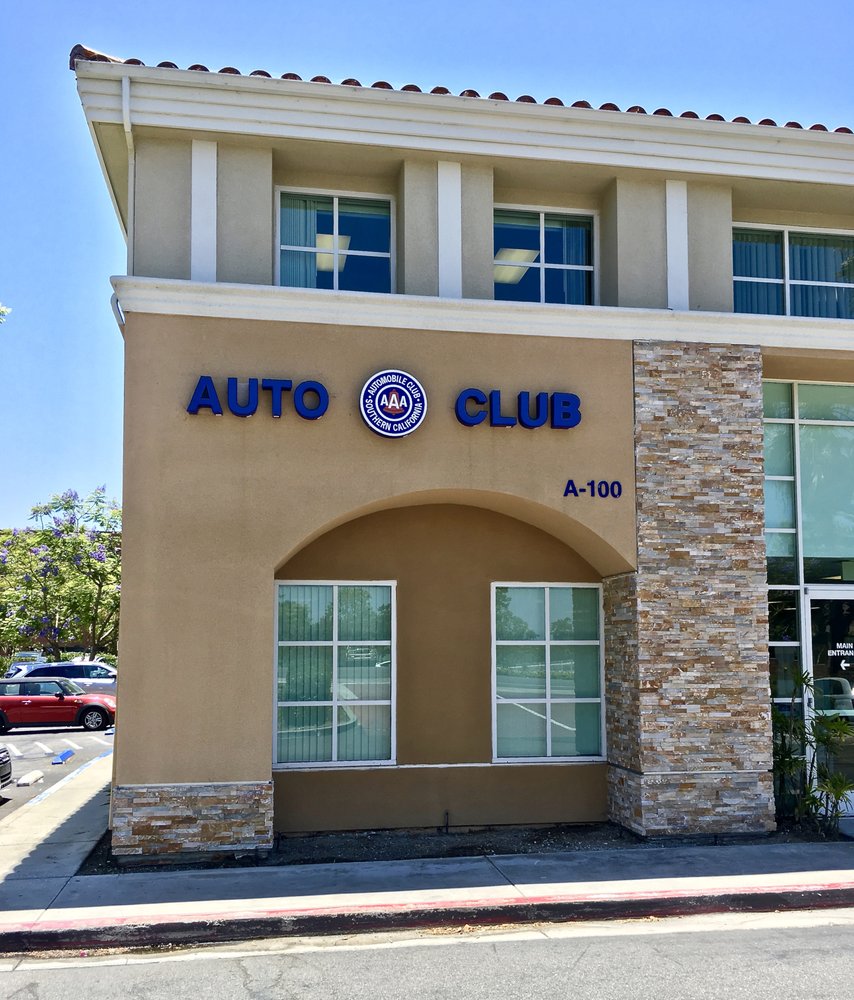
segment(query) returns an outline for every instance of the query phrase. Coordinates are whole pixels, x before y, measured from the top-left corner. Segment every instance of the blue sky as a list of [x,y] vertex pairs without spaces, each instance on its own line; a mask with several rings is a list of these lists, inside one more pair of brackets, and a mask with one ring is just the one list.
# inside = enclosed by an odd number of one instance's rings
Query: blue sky
[[137,4],[80,0],[11,1],[2,7],[0,73],[0,301],[14,310],[0,330],[0,358],[5,386],[0,398],[0,527],[24,526],[32,505],[71,487],[83,493],[104,483],[110,495],[121,495],[122,341],[111,314],[109,276],[125,270],[125,247],[87,130],[68,63],[68,52],[77,41],[123,58],[236,68],[363,81],[463,89],[587,101],[712,114],[854,126],[853,5],[847,0],[823,2],[817,16],[802,2],[759,0],[689,0],[513,3],[478,0],[370,0],[308,4],[282,0],[150,0]]

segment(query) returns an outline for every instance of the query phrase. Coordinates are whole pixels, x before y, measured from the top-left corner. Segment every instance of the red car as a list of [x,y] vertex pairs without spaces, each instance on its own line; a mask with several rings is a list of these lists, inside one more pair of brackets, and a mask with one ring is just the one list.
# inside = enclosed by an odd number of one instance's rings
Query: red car
[[103,694],[88,694],[76,683],[65,678],[42,678],[32,680],[0,679],[0,733],[4,733],[13,727],[42,725],[53,726],[80,726],[87,730],[101,730],[112,724],[115,718],[116,701],[114,696]]

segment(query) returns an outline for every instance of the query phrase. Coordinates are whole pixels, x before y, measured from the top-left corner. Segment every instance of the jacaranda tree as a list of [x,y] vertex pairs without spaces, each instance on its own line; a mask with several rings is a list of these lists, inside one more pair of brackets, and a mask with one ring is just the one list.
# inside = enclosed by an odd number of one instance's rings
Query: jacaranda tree
[[33,526],[0,533],[0,648],[7,655],[20,648],[37,648],[55,657],[67,650],[79,650],[89,654],[116,652],[119,618],[121,558],[121,510],[115,501],[107,499],[105,487],[99,487],[83,498],[71,489],[31,508]]

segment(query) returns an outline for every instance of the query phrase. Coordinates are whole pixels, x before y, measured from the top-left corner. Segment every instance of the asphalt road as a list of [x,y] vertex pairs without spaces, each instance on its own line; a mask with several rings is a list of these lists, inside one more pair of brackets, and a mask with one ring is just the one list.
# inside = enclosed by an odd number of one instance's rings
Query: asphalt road
[[166,954],[65,959],[0,959],[0,997],[25,1000],[114,999],[118,997],[228,1000],[308,997],[320,1000],[445,1000],[517,1000],[578,997],[588,1000],[846,1000],[854,991],[851,955],[854,909],[783,914],[729,915],[611,923],[521,926],[483,933],[446,932],[277,941]]
[[[12,758],[13,784],[5,786],[0,793],[0,821],[17,808],[44,791],[76,768],[103,753],[112,751],[114,732],[112,727],[105,731],[90,732],[74,727],[39,727],[33,726],[14,730],[1,736],[0,741],[9,747]],[[44,776],[43,782],[27,787],[19,787],[16,783],[20,777],[33,770],[40,770]],[[55,765],[51,762],[60,752],[74,750],[73,755],[63,764]]]

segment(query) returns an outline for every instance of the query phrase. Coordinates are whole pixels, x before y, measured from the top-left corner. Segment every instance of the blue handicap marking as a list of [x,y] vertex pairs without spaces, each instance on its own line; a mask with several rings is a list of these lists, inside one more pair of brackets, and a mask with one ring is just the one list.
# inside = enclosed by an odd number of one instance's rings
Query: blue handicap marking
[[74,756],[75,750],[69,749],[61,752],[51,760],[52,765],[58,765],[66,763],[70,758]]

